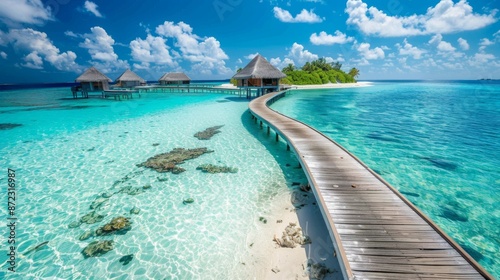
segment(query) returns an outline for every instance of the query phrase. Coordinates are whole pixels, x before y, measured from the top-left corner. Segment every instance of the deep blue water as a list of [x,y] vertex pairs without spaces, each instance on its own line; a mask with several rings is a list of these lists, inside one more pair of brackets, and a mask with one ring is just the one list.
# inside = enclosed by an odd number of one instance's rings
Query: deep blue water
[[313,126],[345,147],[388,181],[423,211],[451,236],[473,257],[496,277],[500,276],[500,101],[500,81],[439,81],[435,82],[419,81],[386,81],[374,83],[372,87],[328,90],[311,90],[293,91],[274,105],[274,109]]

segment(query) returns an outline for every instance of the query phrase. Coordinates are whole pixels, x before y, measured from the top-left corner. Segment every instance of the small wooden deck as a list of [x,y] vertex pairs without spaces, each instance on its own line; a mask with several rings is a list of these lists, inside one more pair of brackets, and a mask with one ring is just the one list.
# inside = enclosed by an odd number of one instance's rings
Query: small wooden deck
[[327,225],[346,279],[494,279],[459,246],[436,225],[396,190],[354,156],[335,142],[314,129],[308,126],[269,109],[267,105],[284,96],[285,92],[278,92],[265,95],[252,101],[249,106],[251,112],[257,122],[275,131],[277,140],[282,137],[297,156],[305,172]]

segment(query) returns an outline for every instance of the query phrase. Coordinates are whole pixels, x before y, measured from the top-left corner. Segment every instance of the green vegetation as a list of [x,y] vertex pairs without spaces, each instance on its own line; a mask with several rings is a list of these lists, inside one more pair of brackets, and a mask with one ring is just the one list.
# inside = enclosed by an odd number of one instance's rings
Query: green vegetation
[[359,70],[355,68],[351,69],[348,74],[341,70],[342,64],[335,62],[329,63],[323,58],[311,62],[307,62],[301,69],[297,69],[292,63],[283,68],[282,72],[288,76],[280,81],[283,84],[305,85],[316,84],[339,83],[352,83],[356,82],[355,78],[359,75]]
[[[237,80],[232,78],[231,80],[230,78],[230,83],[235,86],[237,86]],[[238,68],[237,73],[238,73],[243,69],[241,68],[242,67]]]

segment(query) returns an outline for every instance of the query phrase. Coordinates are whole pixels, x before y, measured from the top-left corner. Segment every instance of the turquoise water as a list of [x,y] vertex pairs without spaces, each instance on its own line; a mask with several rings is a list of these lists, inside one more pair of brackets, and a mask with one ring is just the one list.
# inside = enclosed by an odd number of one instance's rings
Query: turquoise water
[[[246,99],[219,94],[144,94],[142,98],[124,101],[95,99],[79,100],[67,99],[72,95],[67,87],[8,91],[0,91],[0,122],[22,125],[8,130],[0,130],[0,165],[3,169],[0,179],[2,201],[7,201],[7,168],[15,169],[17,182],[16,214],[18,225],[16,229],[17,261],[16,273],[7,272],[7,231],[2,230],[2,245],[0,249],[0,278],[15,279],[101,279],[250,279],[255,275],[254,267],[249,264],[265,261],[265,258],[257,260],[251,245],[264,239],[270,243],[273,237],[260,235],[271,227],[259,221],[260,216],[274,222],[273,210],[277,201],[290,195],[292,182],[307,182],[303,172],[295,167],[298,163],[292,154],[278,144],[267,144],[265,133],[251,122]],[[181,174],[162,173],[135,166],[150,157],[177,148],[193,148],[206,147],[215,151],[182,164],[187,171]],[[138,195],[115,194],[97,212],[105,216],[102,222],[90,225],[83,224],[74,229],[67,226],[92,210],[88,207],[102,193],[116,191],[125,186],[140,187],[151,184],[151,188]],[[94,230],[115,217],[123,215],[132,219],[132,229],[124,235],[115,235],[80,241],[79,236],[87,230]],[[101,257],[84,259],[81,251],[90,241],[110,239],[114,240],[114,249]],[[209,174],[196,170],[197,165],[207,163],[237,167],[239,172],[233,174]],[[224,125],[219,133],[206,142],[196,139],[193,134],[215,125]],[[119,258],[133,253],[133,259],[127,266],[120,263]],[[0,208],[1,218],[6,222],[7,210],[5,205]],[[27,252],[30,248],[47,241],[46,245],[35,251]],[[134,207],[140,208],[140,213],[136,215],[128,213]],[[182,204],[186,198],[194,198],[194,203],[187,205]]]
[[496,82],[435,82],[375,83],[372,87],[348,89],[293,91],[274,105],[274,109],[313,126],[344,146],[400,191],[460,244],[467,252],[496,277],[500,276],[500,84]]

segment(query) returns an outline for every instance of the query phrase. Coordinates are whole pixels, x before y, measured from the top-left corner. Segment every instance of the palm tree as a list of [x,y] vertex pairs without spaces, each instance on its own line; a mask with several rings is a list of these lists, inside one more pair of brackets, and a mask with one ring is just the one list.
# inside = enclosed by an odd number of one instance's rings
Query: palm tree
[[291,63],[289,64],[285,67],[282,70],[282,72],[286,73],[288,72],[292,72],[296,69],[295,68],[294,64]]
[[304,66],[302,68],[303,71],[311,72],[314,71],[314,67],[313,66],[310,62],[306,62]]
[[349,75],[354,78],[358,77],[359,75],[359,71],[360,73],[359,69],[358,69],[354,67],[354,68],[351,69],[348,74]]

